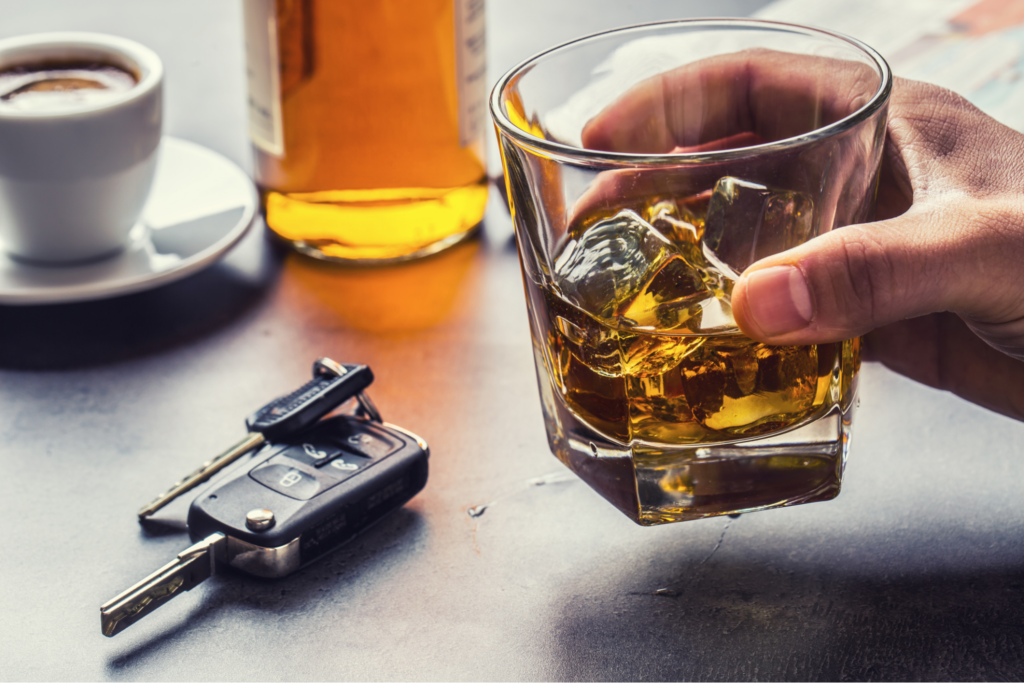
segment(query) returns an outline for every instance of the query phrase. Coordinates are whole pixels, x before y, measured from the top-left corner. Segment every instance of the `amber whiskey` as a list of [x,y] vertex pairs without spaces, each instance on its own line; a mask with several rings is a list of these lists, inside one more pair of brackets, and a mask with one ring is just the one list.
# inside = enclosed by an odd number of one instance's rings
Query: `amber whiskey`
[[[708,234],[707,216],[724,202],[735,201],[735,184],[724,178],[712,194],[680,200],[657,198],[626,208],[587,216],[571,225],[546,277],[536,279],[524,268],[533,334],[549,436],[554,453],[610,501],[643,525],[834,498],[839,491],[851,405],[855,394],[861,340],[798,346],[769,346],[746,337],[734,327],[730,304],[735,272],[716,258],[714,244],[722,254],[725,240]],[[792,232],[789,239],[801,239],[809,200],[794,193],[776,193],[780,226]]]
[[354,2],[350,0],[244,0],[250,115],[256,174],[268,228],[300,250],[324,258],[358,262],[398,261],[432,253],[467,238],[481,221],[487,196],[484,151],[485,78],[484,0],[400,0],[385,2]]

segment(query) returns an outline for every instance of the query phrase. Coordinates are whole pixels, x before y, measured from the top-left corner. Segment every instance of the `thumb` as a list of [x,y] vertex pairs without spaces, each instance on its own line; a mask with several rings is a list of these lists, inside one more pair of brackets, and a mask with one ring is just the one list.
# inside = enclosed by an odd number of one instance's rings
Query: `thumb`
[[998,316],[991,284],[1007,254],[999,254],[1000,245],[988,236],[994,232],[972,230],[968,220],[946,207],[941,212],[917,207],[894,219],[836,229],[796,248],[759,261],[745,271],[733,291],[733,311],[739,327],[752,338],[775,344],[821,343],[849,338],[895,321],[944,310],[969,313],[980,318]]

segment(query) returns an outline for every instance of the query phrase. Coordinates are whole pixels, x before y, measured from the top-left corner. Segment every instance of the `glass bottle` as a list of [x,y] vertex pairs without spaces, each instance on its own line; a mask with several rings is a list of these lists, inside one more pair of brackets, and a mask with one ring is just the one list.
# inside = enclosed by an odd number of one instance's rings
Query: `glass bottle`
[[250,134],[253,146],[255,175],[269,229],[301,251],[323,259],[368,263],[399,261],[431,254],[471,236],[482,218],[487,197],[484,151],[485,117],[485,0],[243,0],[249,94]]

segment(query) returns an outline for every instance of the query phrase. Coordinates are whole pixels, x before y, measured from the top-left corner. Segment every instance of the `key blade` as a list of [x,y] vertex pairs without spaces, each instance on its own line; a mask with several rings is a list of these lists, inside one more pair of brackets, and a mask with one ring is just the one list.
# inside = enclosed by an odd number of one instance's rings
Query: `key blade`
[[251,432],[239,443],[207,463],[174,485],[167,491],[139,510],[138,515],[141,520],[158,511],[185,493],[206,482],[220,471],[240,458],[265,443],[265,438],[260,432]]
[[217,532],[178,554],[177,558],[108,602],[101,606],[101,632],[108,637],[112,637],[178,595],[191,589],[216,573],[218,564],[226,562],[227,548],[227,535]]
[[246,424],[250,433],[244,440],[175,484],[137,512],[139,519],[144,520],[184,494],[207,481],[221,470],[267,441],[280,440],[307,428],[350,398],[357,395],[363,411],[377,421],[381,421],[379,413],[362,391],[373,382],[373,374],[368,366],[355,364],[345,365],[325,357],[317,360],[313,366],[313,379],[295,391],[270,402],[248,418]]

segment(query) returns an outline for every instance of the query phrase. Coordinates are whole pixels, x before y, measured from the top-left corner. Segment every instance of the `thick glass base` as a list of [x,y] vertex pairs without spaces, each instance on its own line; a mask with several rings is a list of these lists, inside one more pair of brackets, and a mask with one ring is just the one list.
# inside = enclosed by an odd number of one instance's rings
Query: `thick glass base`
[[[790,430],[740,442],[682,446],[636,442],[626,446],[605,437],[581,421],[566,406],[541,369],[539,376],[544,415],[551,449],[556,456],[600,494],[638,524],[651,525],[748,512],[833,499],[839,493],[849,445],[851,420],[855,399],[855,387],[843,402],[832,406],[827,412]],[[538,357],[539,368],[543,368],[543,357]]]
[[260,194],[268,228],[304,254],[326,260],[369,265],[406,261],[430,255],[460,243],[475,233],[483,216],[489,187],[484,179],[470,185],[452,188],[395,188],[368,190],[342,190],[300,193],[282,193],[266,189]]

